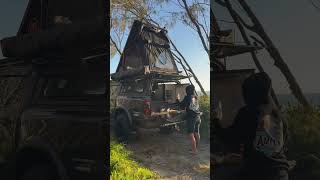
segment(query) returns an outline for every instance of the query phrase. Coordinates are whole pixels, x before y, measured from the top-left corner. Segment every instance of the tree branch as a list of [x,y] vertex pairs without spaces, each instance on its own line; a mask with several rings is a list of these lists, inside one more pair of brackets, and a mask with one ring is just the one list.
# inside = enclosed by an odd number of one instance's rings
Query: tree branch
[[298,100],[305,108],[306,110],[310,110],[311,106],[306,98],[303,93],[296,79],[291,72],[288,66],[285,62],[280,53],[270,38],[264,30],[263,26],[262,25],[249,6],[245,0],[238,0],[238,1],[251,20],[252,22],[256,27],[257,34],[262,38],[266,45],[266,48],[270,55],[274,60],[274,65],[279,68],[282,73],[286,79],[293,94]]
[[263,42],[259,40],[255,37],[251,35],[250,36],[252,39],[263,47],[266,47],[264,43]]
[[182,0],[182,1],[184,5],[184,9],[186,10],[187,14],[189,17],[194,26],[196,27],[198,35],[199,35],[201,41],[204,48],[208,55],[209,56],[210,56],[210,52],[207,45],[206,41],[205,41],[203,36],[201,32],[201,30],[199,24],[191,13],[189,8],[186,2],[186,0]]
[[111,41],[115,47],[117,51],[120,55],[121,57],[122,53],[115,42],[111,36],[110,34],[110,39]]
[[[316,5],[313,0],[309,0],[309,2],[313,5],[311,6],[315,6],[313,7],[318,11],[320,11],[320,6]],[[318,2],[319,2],[319,1],[318,0]]]
[[184,57],[177,48],[173,42],[169,39],[170,42],[175,50],[180,56],[183,61],[187,66],[189,70],[190,74],[191,72],[196,82],[200,88],[202,92],[205,96],[207,95],[202,85],[198,79],[188,63],[187,62]]
[[234,11],[233,9],[234,13],[239,20],[242,24],[242,25],[248,29],[249,30],[253,32],[258,33],[256,31],[256,27],[253,25],[248,25],[242,18],[235,10]]

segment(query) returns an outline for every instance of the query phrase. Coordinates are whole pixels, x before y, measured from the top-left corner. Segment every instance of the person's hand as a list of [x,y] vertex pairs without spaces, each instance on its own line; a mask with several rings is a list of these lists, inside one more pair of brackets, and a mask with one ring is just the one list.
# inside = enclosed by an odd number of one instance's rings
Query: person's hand
[[176,100],[179,101],[180,101],[180,94],[178,93],[176,97]]

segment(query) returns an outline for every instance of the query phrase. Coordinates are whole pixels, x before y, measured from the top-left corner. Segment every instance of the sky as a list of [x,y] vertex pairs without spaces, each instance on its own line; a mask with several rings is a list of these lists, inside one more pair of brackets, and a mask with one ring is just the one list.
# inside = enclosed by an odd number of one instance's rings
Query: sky
[[[27,0],[1,0],[0,3],[0,37],[1,39],[8,36],[14,36],[17,32],[21,22],[26,7],[28,2]],[[2,57],[2,54],[0,54],[0,57]]]
[[[259,1],[247,1],[264,27],[267,33],[273,41],[293,74],[296,78],[304,93],[320,93],[320,83],[316,81],[320,75],[320,60],[319,56],[320,50],[320,11],[318,11],[310,4],[308,0],[277,0]],[[278,69],[273,66],[273,59],[270,58],[269,54],[262,50],[258,55],[259,60],[272,79],[274,88],[277,93],[285,94],[290,92],[286,81]],[[228,68],[233,69],[243,68],[243,69],[255,67],[250,55],[241,55],[228,59]],[[213,4],[214,12],[219,20],[231,20],[229,14],[219,5]],[[236,25],[220,22],[219,24],[225,28],[230,28],[234,29]],[[239,6],[234,5],[235,9],[242,14],[243,14]],[[237,41],[242,41],[239,36],[239,32],[236,32],[236,37]]]

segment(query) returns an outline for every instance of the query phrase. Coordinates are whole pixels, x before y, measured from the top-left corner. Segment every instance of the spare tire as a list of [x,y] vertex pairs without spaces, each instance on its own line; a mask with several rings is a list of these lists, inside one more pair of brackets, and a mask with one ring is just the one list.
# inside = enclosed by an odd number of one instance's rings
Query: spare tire
[[54,167],[50,166],[49,164],[43,163],[37,163],[39,164],[35,164],[25,170],[22,175],[17,179],[20,180],[60,180],[60,179],[58,175],[56,171],[55,173]]
[[119,142],[128,140],[129,135],[131,130],[131,126],[127,115],[124,113],[117,113],[115,119],[114,127],[115,129],[115,133],[118,140]]

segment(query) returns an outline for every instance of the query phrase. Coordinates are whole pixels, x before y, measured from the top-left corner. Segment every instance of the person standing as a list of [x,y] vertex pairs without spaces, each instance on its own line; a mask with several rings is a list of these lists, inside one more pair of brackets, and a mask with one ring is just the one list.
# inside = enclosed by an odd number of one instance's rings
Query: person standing
[[188,136],[191,142],[191,152],[192,154],[196,154],[200,141],[200,135],[199,128],[200,130],[201,119],[200,117],[202,113],[199,110],[199,105],[198,98],[195,94],[195,87],[192,85],[190,85],[186,87],[186,95],[182,101],[178,103],[180,107],[181,108],[186,110],[186,117],[185,115],[186,120],[187,130]]

